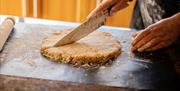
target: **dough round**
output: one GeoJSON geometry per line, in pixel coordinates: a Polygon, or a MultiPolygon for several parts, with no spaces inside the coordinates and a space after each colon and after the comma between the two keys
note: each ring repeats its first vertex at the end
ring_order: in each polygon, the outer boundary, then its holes
{"type": "Polygon", "coordinates": [[[57,47],[53,47],[54,43],[60,38],[58,37],[62,37],[69,33],[72,30],[70,29],[65,29],[63,30],[57,31],[47,37],[43,39],[41,50],[42,55],[53,60],[54,61],[62,63],[68,63],[76,65],[82,65],[86,64],[91,65],[100,65],[104,64],[118,56],[120,53],[121,47],[119,41],[113,37],[110,33],[102,31],[95,31],[84,38],[74,43],[57,47]]]}

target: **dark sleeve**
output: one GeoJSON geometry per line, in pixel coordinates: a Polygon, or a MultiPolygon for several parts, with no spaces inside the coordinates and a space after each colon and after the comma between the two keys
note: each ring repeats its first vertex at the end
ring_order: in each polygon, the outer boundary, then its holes
{"type": "Polygon", "coordinates": [[[132,16],[131,22],[131,26],[129,27],[133,28],[138,29],[143,29],[154,23],[155,23],[162,19],[172,16],[177,13],[180,12],[180,0],[137,0],[137,3],[134,9],[133,18],[132,16]]]}
{"type": "Polygon", "coordinates": [[[139,30],[144,29],[144,25],[142,19],[141,12],[140,11],[140,7],[138,6],[141,6],[137,4],[139,4],[138,1],[137,1],[134,8],[133,13],[133,17],[132,15],[130,27],[131,28],[139,30]]]}
{"type": "MultiPolygon", "coordinates": [[[[162,4],[161,5],[164,9],[166,13],[165,14],[163,17],[164,18],[170,17],[179,12],[180,12],[180,0],[163,0],[162,4]]],[[[160,1],[161,1],[162,0],[160,0],[160,1]]]]}

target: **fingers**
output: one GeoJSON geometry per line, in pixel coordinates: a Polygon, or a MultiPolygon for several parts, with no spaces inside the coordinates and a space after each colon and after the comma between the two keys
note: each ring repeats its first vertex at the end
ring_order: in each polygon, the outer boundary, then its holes
{"type": "Polygon", "coordinates": [[[138,35],[138,32],[134,32],[132,35],[133,39],[134,38],[138,35]]]}
{"type": "Polygon", "coordinates": [[[99,4],[100,3],[104,0],[99,0],[99,4]]]}
{"type": "Polygon", "coordinates": [[[89,14],[87,18],[89,18],[94,15],[94,14],[107,9],[112,7],[112,9],[110,11],[110,16],[114,13],[122,9],[127,7],[129,5],[128,2],[132,0],[100,0],[100,4],[89,14]]]}
{"type": "Polygon", "coordinates": [[[147,38],[143,38],[143,39],[139,41],[136,45],[133,46],[131,50],[134,51],[140,48],[151,40],[150,38],[146,39],[147,38]]]}
{"type": "Polygon", "coordinates": [[[122,0],[120,1],[114,6],[112,8],[110,12],[110,16],[111,15],[114,13],[115,13],[120,10],[125,8],[129,5],[127,1],[126,0],[122,0]]]}
{"type": "Polygon", "coordinates": [[[89,14],[87,18],[88,18],[95,14],[96,13],[107,9],[119,1],[120,0],[103,0],[93,11],[89,14]]]}
{"type": "Polygon", "coordinates": [[[157,39],[159,38],[154,38],[154,35],[151,33],[149,34],[142,39],[135,45],[134,45],[132,50],[135,50],[140,48],[144,45],[151,41],[153,39],[157,39]]]}
{"type": "MultiPolygon", "coordinates": [[[[153,25],[151,26],[150,26],[144,30],[139,33],[134,39],[132,42],[132,45],[131,50],[133,51],[137,50],[148,42],[152,39],[154,38],[154,33],[152,33],[150,32],[156,29],[153,25]]],[[[143,50],[145,49],[140,49],[143,50]]]]}
{"type": "Polygon", "coordinates": [[[168,46],[165,42],[161,42],[151,48],[150,48],[145,51],[154,51],[158,49],[164,48],[168,46]]]}
{"type": "Polygon", "coordinates": [[[134,40],[134,38],[138,35],[140,31],[132,33],[132,40],[134,40]]]}
{"type": "Polygon", "coordinates": [[[150,33],[150,31],[146,30],[144,30],[138,34],[135,38],[132,43],[132,46],[134,46],[142,39],[150,33]]]}
{"type": "Polygon", "coordinates": [[[137,51],[142,52],[147,50],[147,49],[152,47],[158,44],[161,40],[159,37],[158,38],[154,38],[150,40],[150,41],[145,43],[142,47],[138,48],[137,51]]]}
{"type": "Polygon", "coordinates": [[[139,33],[135,38],[132,43],[132,46],[136,45],[139,41],[149,34],[152,32],[150,31],[156,30],[156,27],[153,25],[150,26],[144,30],[139,33]]]}

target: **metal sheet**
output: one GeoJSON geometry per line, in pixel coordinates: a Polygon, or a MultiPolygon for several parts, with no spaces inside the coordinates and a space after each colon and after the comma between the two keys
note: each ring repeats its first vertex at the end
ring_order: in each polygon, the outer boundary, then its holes
{"type": "Polygon", "coordinates": [[[129,49],[132,31],[129,31],[121,29],[114,29],[102,27],[101,30],[110,32],[114,36],[121,41],[122,49],[122,53],[115,60],[112,65],[107,66],[103,66],[98,69],[94,70],[87,70],[80,68],[76,68],[66,64],[58,64],[50,61],[42,56],[41,55],[39,50],[41,45],[41,41],[44,37],[57,30],[65,28],[70,28],[66,26],[53,26],[37,25],[18,23],[15,27],[14,31],[6,44],[4,49],[0,55],[0,74],[12,75],[19,76],[37,78],[56,80],[75,82],[82,83],[89,83],[105,85],[112,86],[125,87],[143,89],[170,88],[174,88],[176,78],[175,71],[170,63],[166,62],[169,61],[167,54],[162,50],[152,53],[130,53],[129,49]]]}

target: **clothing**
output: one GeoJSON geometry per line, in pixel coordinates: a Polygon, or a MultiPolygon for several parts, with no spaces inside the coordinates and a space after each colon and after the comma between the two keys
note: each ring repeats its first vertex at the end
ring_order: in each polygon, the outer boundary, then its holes
{"type": "MultiPolygon", "coordinates": [[[[147,28],[148,26],[159,21],[160,20],[164,18],[170,17],[179,12],[180,12],[180,0],[138,0],[135,6],[133,15],[131,23],[131,26],[129,27],[139,30],[147,28]]],[[[172,59],[176,69],[179,75],[180,75],[180,62],[177,55],[177,58],[171,58],[172,59]]],[[[179,53],[175,53],[173,54],[177,54],[179,53]]],[[[179,45],[179,41],[178,44],[176,45],[179,45]]],[[[169,56],[171,57],[171,55],[169,56]]],[[[179,39],[180,41],[180,38],[179,39]]],[[[179,47],[178,48],[179,50],[179,47]]]]}
{"type": "Polygon", "coordinates": [[[171,16],[179,12],[180,12],[180,0],[138,0],[135,6],[133,15],[131,25],[130,27],[132,28],[139,29],[143,29],[156,22],[164,18],[170,17],[171,16]]]}

